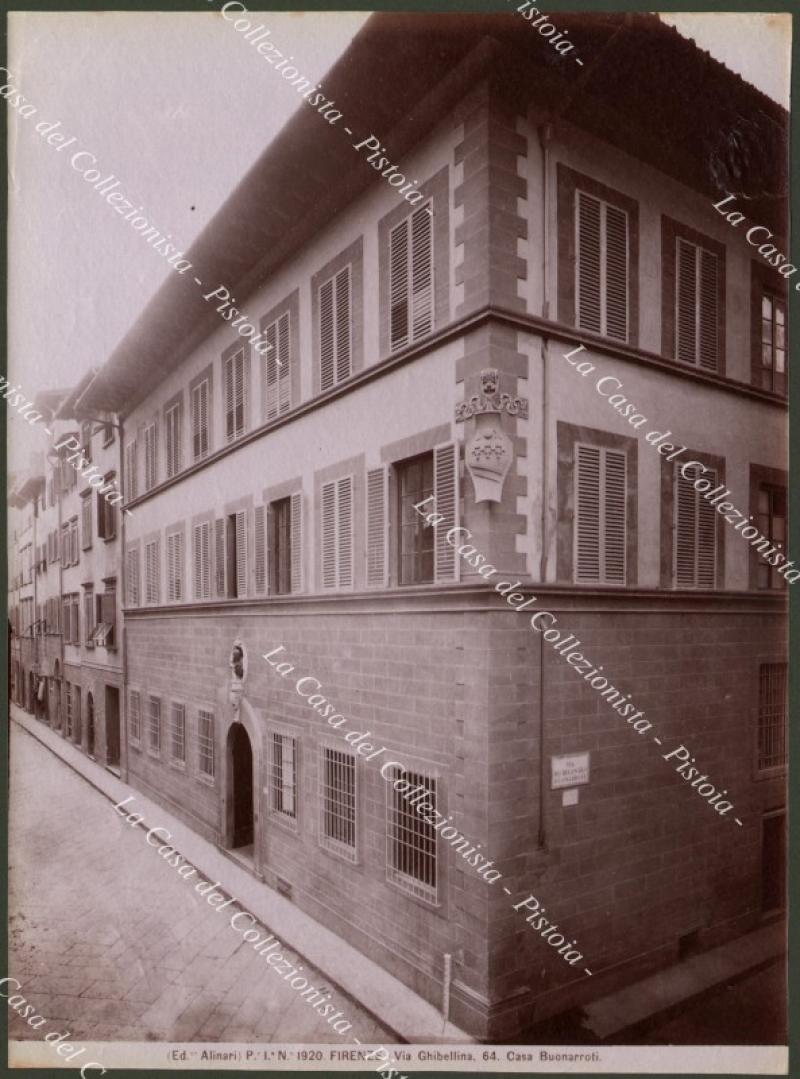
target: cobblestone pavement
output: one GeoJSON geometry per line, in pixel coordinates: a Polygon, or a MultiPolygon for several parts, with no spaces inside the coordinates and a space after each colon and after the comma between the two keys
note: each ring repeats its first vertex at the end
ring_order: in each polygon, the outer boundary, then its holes
{"type": "MultiPolygon", "coordinates": [[[[23,984],[20,991],[54,1029],[56,1019],[72,1034],[71,1040],[144,1041],[278,1042],[352,1044],[354,1036],[365,1043],[391,1044],[394,1038],[354,1001],[335,988],[332,999],[354,1027],[341,1036],[230,927],[229,911],[216,912],[193,890],[199,876],[184,881],[145,841],[145,831],[129,826],[113,809],[109,801],[16,724],[11,723],[9,974],[23,984]]],[[[324,976],[288,948],[281,951],[318,988],[330,987],[324,976]]],[[[9,1039],[36,1039],[40,1035],[9,1008],[9,1039]]]]}

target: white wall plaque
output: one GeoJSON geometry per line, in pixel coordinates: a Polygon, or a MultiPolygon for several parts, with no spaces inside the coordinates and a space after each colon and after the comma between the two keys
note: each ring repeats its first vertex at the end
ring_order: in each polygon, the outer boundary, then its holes
{"type": "Polygon", "coordinates": [[[571,788],[589,782],[590,760],[590,751],[583,752],[585,753],[560,755],[551,757],[551,789],[571,788]]]}

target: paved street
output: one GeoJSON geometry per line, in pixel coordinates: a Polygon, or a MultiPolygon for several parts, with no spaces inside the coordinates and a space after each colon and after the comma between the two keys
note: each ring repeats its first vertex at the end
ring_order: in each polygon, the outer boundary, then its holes
{"type": "MultiPolygon", "coordinates": [[[[185,881],[145,841],[145,831],[131,827],[113,812],[111,803],[27,733],[11,723],[10,834],[11,838],[9,974],[23,984],[20,991],[48,1021],[63,1021],[75,1040],[288,1042],[348,1044],[354,1036],[366,1043],[394,1040],[362,1008],[336,989],[332,997],[354,1028],[341,1037],[232,929],[226,912],[215,912],[192,888],[198,877],[185,881]]],[[[330,986],[325,977],[290,949],[281,949],[314,987],[330,986]]],[[[9,1038],[36,1039],[39,1034],[9,1009],[9,1038]]]]}

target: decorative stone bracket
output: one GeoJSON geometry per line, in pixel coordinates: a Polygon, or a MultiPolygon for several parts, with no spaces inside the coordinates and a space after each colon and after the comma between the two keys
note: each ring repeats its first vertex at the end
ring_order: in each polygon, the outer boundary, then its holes
{"type": "Polygon", "coordinates": [[[496,369],[484,369],[481,373],[483,393],[474,395],[466,402],[456,405],[456,423],[475,417],[477,427],[465,447],[465,463],[473,482],[476,503],[487,501],[501,502],[505,478],[513,461],[513,445],[499,423],[498,417],[503,412],[515,417],[528,418],[528,401],[524,398],[512,397],[509,393],[498,393],[498,373],[496,369]]]}

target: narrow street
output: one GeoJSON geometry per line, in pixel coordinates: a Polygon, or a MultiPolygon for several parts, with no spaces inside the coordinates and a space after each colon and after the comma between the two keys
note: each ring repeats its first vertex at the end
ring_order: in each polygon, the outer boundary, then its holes
{"type": "MultiPolygon", "coordinates": [[[[144,830],[130,826],[113,811],[113,804],[15,723],[10,723],[10,919],[9,974],[21,983],[20,991],[46,1019],[63,1021],[75,1039],[130,1041],[205,1041],[329,1043],[348,1044],[354,1035],[365,1043],[395,1040],[366,1011],[336,988],[333,993],[354,1029],[342,1037],[231,928],[229,917],[217,912],[146,843],[144,830]]],[[[286,958],[301,966],[310,986],[329,986],[324,976],[290,949],[282,949],[286,958]]],[[[9,1038],[36,1039],[38,1033],[9,1008],[9,1038]]]]}

